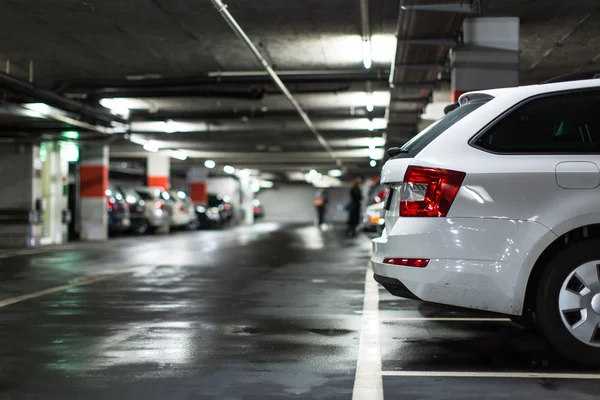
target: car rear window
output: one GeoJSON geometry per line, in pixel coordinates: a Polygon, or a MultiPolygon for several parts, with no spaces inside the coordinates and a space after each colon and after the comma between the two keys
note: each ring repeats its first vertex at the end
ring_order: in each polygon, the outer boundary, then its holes
{"type": "Polygon", "coordinates": [[[412,158],[414,157],[435,139],[452,126],[483,105],[492,99],[492,97],[483,98],[471,101],[455,109],[422,131],[403,145],[401,148],[404,151],[393,158],[412,158]]]}
{"type": "Polygon", "coordinates": [[[151,194],[147,192],[139,191],[138,193],[143,200],[152,200],[153,198],[151,194]]]}

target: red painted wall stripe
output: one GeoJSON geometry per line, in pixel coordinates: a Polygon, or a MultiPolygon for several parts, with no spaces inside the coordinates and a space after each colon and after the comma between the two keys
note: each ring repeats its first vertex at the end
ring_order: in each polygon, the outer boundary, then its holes
{"type": "Polygon", "coordinates": [[[208,199],[207,186],[206,182],[190,182],[190,197],[193,202],[197,204],[201,204],[205,205],[208,203],[208,199]]]}
{"type": "Polygon", "coordinates": [[[81,196],[83,198],[101,198],[105,196],[105,193],[108,187],[108,166],[102,165],[81,165],[80,170],[81,196]]]}
{"type": "Polygon", "coordinates": [[[159,187],[165,189],[163,190],[168,190],[169,188],[169,177],[165,176],[149,176],[147,179],[148,186],[151,187],[159,187]]]}
{"type": "Polygon", "coordinates": [[[451,96],[451,100],[453,103],[458,101],[459,97],[463,94],[468,92],[472,90],[456,90],[452,92],[451,96]]]}

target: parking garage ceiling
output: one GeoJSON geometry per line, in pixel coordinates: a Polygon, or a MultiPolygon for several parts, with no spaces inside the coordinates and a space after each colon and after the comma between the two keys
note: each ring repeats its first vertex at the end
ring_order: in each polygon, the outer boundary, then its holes
{"type": "MultiPolygon", "coordinates": [[[[243,167],[270,170],[333,168],[335,163],[245,45],[237,37],[208,0],[132,0],[115,3],[102,0],[7,0],[0,4],[0,71],[4,65],[12,76],[27,80],[93,107],[105,106],[130,112],[130,132],[141,140],[153,140],[162,148],[184,149],[190,158],[187,163],[209,158],[243,167]]],[[[372,47],[372,68],[365,69],[362,43],[365,33],[365,14],[358,0],[301,1],[228,0],[228,8],[313,121],[316,127],[350,173],[367,173],[374,149],[382,155],[385,144],[400,144],[416,133],[418,120],[440,80],[448,79],[447,56],[451,47],[460,46],[459,30],[465,17],[476,11],[485,16],[519,16],[521,20],[521,83],[535,83],[560,74],[593,68],[600,57],[597,49],[600,36],[600,8],[597,1],[503,0],[483,0],[480,5],[465,1],[369,0],[366,22],[372,47]],[[442,3],[455,6],[449,11],[424,11],[418,7],[442,3]]],[[[36,103],[36,98],[11,91],[3,110],[6,115],[19,108],[21,114],[1,119],[0,134],[6,137],[53,135],[74,127],[66,118],[51,121],[23,114],[22,103],[36,103]]],[[[145,157],[145,150],[128,140],[120,139],[111,144],[112,156],[127,159],[145,157]]],[[[87,119],[85,123],[98,127],[98,121],[87,119]]],[[[82,131],[93,131],[83,124],[82,131]]]]}

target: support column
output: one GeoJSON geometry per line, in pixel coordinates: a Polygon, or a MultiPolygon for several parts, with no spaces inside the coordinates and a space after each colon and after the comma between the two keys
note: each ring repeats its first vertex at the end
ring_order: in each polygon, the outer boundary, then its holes
{"type": "Polygon", "coordinates": [[[519,80],[519,17],[483,17],[466,19],[463,26],[464,48],[455,49],[451,54],[452,72],[452,102],[457,101],[460,96],[468,91],[518,86],[519,80]]]}
{"type": "Polygon", "coordinates": [[[187,176],[188,180],[189,192],[189,196],[194,204],[202,205],[206,206],[208,202],[207,181],[207,172],[206,168],[200,167],[189,169],[187,176]]]}
{"type": "Polygon", "coordinates": [[[147,160],[147,185],[150,187],[159,187],[169,191],[170,187],[170,157],[156,153],[149,153],[147,160]]]}
{"type": "Polygon", "coordinates": [[[2,176],[2,185],[0,185],[0,247],[32,247],[40,244],[42,209],[40,177],[41,164],[39,150],[39,146],[24,144],[0,146],[0,176],[2,176]]]}
{"type": "Polygon", "coordinates": [[[254,198],[254,193],[251,188],[251,178],[247,177],[240,177],[240,192],[241,196],[240,201],[244,216],[244,224],[254,224],[254,206],[253,202],[254,198]]]}
{"type": "Polygon", "coordinates": [[[86,241],[98,241],[107,240],[108,236],[108,219],[105,193],[108,188],[109,179],[108,178],[109,154],[108,146],[91,146],[82,148],[80,173],[81,211],[81,240],[86,241]]]}

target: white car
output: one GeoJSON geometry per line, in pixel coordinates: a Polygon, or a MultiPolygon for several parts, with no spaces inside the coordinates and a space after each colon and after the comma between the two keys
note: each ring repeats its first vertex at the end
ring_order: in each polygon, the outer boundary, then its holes
{"type": "Polygon", "coordinates": [[[459,98],[459,107],[409,141],[400,149],[390,149],[391,158],[383,167],[381,181],[391,189],[385,204],[385,229],[381,237],[374,240],[373,266],[376,280],[393,294],[425,301],[507,314],[523,325],[534,324],[565,357],[588,364],[600,365],[600,79],[589,79],[466,93],[459,98]]]}
{"type": "Polygon", "coordinates": [[[181,191],[170,191],[169,194],[173,203],[173,208],[171,220],[171,227],[184,227],[190,229],[197,229],[198,222],[194,205],[185,192],[181,191]]]}
{"type": "Polygon", "coordinates": [[[148,222],[150,232],[164,232],[168,233],[170,230],[172,208],[170,195],[161,188],[155,187],[138,187],[134,189],[146,203],[145,217],[148,222]]]}
{"type": "Polygon", "coordinates": [[[366,208],[363,217],[362,226],[362,230],[366,232],[372,232],[381,233],[384,227],[385,221],[383,216],[384,210],[384,202],[379,202],[370,205],[366,208]]]}

